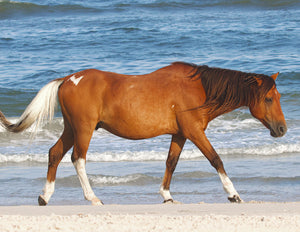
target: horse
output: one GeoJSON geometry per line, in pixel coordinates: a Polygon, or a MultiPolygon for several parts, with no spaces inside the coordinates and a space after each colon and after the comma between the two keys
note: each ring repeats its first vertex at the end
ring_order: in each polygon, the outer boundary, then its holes
{"type": "Polygon", "coordinates": [[[280,103],[280,96],[275,83],[278,73],[271,76],[192,64],[192,63],[176,62],[150,73],[142,75],[127,75],[93,69],[84,70],[52,81],[43,87],[28,106],[20,118],[16,123],[9,122],[0,110],[0,122],[7,131],[16,132],[22,131],[34,124],[38,125],[45,118],[52,119],[58,96],[64,122],[64,128],[61,136],[56,143],[49,151],[49,155],[47,177],[43,192],[38,198],[39,205],[47,205],[54,191],[57,168],[67,151],[73,147],[71,159],[76,170],[82,187],[85,199],[89,201],[94,205],[103,205],[102,201],[95,195],[89,183],[85,167],[87,150],[94,130],[102,128],[115,135],[131,140],[145,139],[169,133],[172,137],[167,159],[165,173],[159,191],[165,203],[174,201],[170,191],[170,183],[181,152],[187,139],[194,143],[217,171],[229,201],[239,203],[243,202],[230,179],[227,175],[222,161],[205,135],[205,131],[209,122],[218,116],[244,106],[248,107],[252,115],[270,130],[271,137],[281,137],[286,133],[287,127],[280,103]]]}

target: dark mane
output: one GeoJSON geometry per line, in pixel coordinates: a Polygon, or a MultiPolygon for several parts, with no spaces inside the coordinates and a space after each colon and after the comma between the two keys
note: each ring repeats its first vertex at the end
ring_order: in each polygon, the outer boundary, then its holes
{"type": "Polygon", "coordinates": [[[193,70],[188,78],[195,80],[201,79],[201,81],[206,93],[206,100],[203,106],[199,108],[207,107],[211,108],[210,112],[217,111],[221,114],[242,106],[249,106],[264,97],[271,88],[275,85],[275,81],[270,77],[266,75],[231,70],[211,67],[192,64],[182,63],[193,67],[193,70]]]}

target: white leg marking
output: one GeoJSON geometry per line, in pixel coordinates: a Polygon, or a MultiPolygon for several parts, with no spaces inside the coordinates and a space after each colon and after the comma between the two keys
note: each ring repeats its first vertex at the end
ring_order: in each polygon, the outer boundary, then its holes
{"type": "Polygon", "coordinates": [[[220,178],[223,185],[224,190],[228,193],[229,197],[233,197],[234,195],[239,196],[239,195],[235,189],[232,182],[231,181],[227,175],[222,173],[218,173],[220,178]]]}
{"type": "Polygon", "coordinates": [[[164,198],[164,201],[172,200],[173,202],[173,199],[171,195],[169,190],[165,190],[161,184],[160,191],[161,196],[164,198]]]}
{"type": "Polygon", "coordinates": [[[69,80],[70,80],[77,86],[78,85],[80,81],[84,76],[81,76],[77,78],[76,77],[74,74],[69,80]]]}
{"type": "Polygon", "coordinates": [[[51,197],[54,192],[55,186],[55,182],[56,181],[50,182],[47,180],[43,190],[44,194],[41,196],[44,200],[47,204],[48,203],[51,197]]]}
{"type": "Polygon", "coordinates": [[[91,187],[86,173],[85,164],[85,160],[81,158],[74,162],[74,166],[77,172],[84,194],[85,198],[86,199],[92,202],[93,205],[102,205],[102,203],[96,196],[93,191],[91,187]]]}

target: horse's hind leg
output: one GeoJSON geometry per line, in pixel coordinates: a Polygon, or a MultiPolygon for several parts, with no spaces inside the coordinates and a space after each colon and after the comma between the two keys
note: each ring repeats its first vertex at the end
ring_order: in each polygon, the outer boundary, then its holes
{"type": "Polygon", "coordinates": [[[173,199],[170,193],[170,184],[172,176],[177,164],[180,154],[185,143],[186,139],[180,135],[173,135],[166,164],[166,169],[162,184],[160,188],[160,193],[164,199],[164,203],[169,202],[173,202],[173,199]]]}
{"type": "Polygon", "coordinates": [[[49,201],[54,191],[57,168],[60,162],[66,153],[73,145],[73,134],[72,129],[66,119],[64,121],[64,130],[62,135],[56,143],[49,151],[49,158],[48,165],[47,180],[45,186],[43,190],[44,194],[39,196],[38,201],[39,205],[46,205],[49,201]]]}
{"type": "Polygon", "coordinates": [[[86,155],[90,141],[90,140],[92,136],[94,127],[88,129],[81,128],[77,128],[75,136],[74,145],[72,156],[72,161],[75,168],[81,184],[84,194],[85,199],[90,201],[94,205],[101,205],[103,204],[96,196],[93,191],[91,187],[87,176],[85,167],[86,161],[86,155]]]}

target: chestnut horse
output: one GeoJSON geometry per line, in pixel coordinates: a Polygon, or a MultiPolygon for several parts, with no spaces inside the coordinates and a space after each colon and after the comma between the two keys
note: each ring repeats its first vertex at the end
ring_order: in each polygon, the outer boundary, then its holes
{"type": "Polygon", "coordinates": [[[177,164],[180,154],[187,139],[191,140],[201,151],[218,173],[229,200],[233,202],[243,202],[226,173],[220,158],[205,135],[205,131],[209,122],[218,116],[243,106],[249,107],[251,114],[267,127],[273,137],[281,137],[288,131],[280,103],[280,95],[277,90],[275,83],[278,73],[271,76],[196,65],[181,62],[177,62],[146,75],[125,75],[91,69],[78,72],[74,74],[52,81],[42,88],[27,108],[17,123],[10,123],[0,110],[0,122],[8,131],[19,132],[29,127],[35,122],[39,123],[46,116],[53,116],[57,95],[59,100],[64,121],[64,130],[57,142],[49,151],[49,158],[47,178],[43,193],[38,199],[39,205],[46,205],[53,194],[57,168],[60,162],[68,150],[73,146],[73,150],[71,158],[77,172],[86,199],[91,201],[94,206],[103,204],[95,195],[89,183],[85,168],[86,155],[94,129],[102,128],[118,136],[129,139],[144,139],[166,134],[173,135],[166,163],[166,168],[160,191],[165,202],[174,202],[169,190],[172,176],[177,164]]]}

